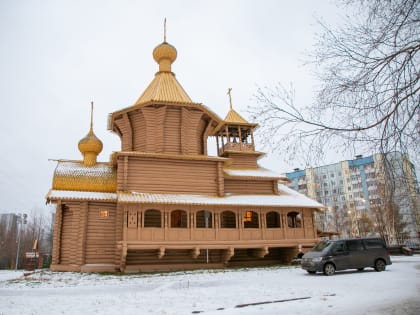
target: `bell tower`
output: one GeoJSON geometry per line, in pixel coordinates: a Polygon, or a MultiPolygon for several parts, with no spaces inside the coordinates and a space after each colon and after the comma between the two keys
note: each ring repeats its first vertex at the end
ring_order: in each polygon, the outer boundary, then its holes
{"type": "Polygon", "coordinates": [[[257,161],[264,153],[256,151],[255,152],[254,131],[258,126],[258,124],[248,122],[239,114],[233,109],[231,94],[232,89],[230,87],[227,93],[229,97],[230,110],[225,118],[216,128],[214,134],[216,136],[218,156],[223,157],[231,158],[232,162],[231,166],[235,167],[258,168],[257,161]]]}

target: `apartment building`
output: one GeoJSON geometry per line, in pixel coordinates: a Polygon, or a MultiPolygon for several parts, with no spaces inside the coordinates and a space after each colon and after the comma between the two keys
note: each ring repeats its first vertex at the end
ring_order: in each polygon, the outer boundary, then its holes
{"type": "Polygon", "coordinates": [[[382,234],[391,242],[400,242],[404,240],[418,238],[419,214],[419,192],[414,165],[410,161],[407,155],[396,152],[385,154],[376,154],[365,157],[360,155],[353,159],[303,170],[297,169],[285,175],[291,180],[289,187],[314,199],[327,206],[326,210],[316,218],[316,223],[320,231],[338,232],[342,236],[350,237],[382,234]],[[392,174],[388,170],[392,170],[392,174]]]}

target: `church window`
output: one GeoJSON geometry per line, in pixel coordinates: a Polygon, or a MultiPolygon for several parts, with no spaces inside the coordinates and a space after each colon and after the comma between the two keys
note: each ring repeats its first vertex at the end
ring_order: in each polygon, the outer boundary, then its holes
{"type": "Polygon", "coordinates": [[[230,211],[223,211],[221,214],[221,228],[236,228],[236,216],[234,212],[230,211]]]}
{"type": "Polygon", "coordinates": [[[144,218],[144,227],[162,227],[161,220],[161,213],[159,210],[153,209],[149,209],[145,211],[144,218]]]}
{"type": "Polygon", "coordinates": [[[100,210],[99,213],[100,217],[103,218],[108,217],[109,215],[109,211],[107,210],[100,210]]]}
{"type": "Polygon", "coordinates": [[[267,228],[277,228],[281,227],[280,217],[279,213],[275,211],[271,211],[266,214],[266,220],[267,228]]]}
{"type": "Polygon", "coordinates": [[[256,212],[252,211],[246,211],[244,214],[243,220],[244,224],[244,228],[259,228],[259,220],[258,215],[256,212]]]}
{"type": "Polygon", "coordinates": [[[302,226],[302,218],[300,213],[296,212],[290,212],[287,214],[288,226],[290,228],[301,228],[302,226]]]}
{"type": "Polygon", "coordinates": [[[187,228],[188,226],[188,219],[187,212],[183,210],[175,210],[171,212],[171,228],[187,228]]]}
{"type": "Polygon", "coordinates": [[[196,217],[196,227],[199,228],[212,228],[212,213],[209,211],[205,210],[201,210],[197,212],[196,217]]]}

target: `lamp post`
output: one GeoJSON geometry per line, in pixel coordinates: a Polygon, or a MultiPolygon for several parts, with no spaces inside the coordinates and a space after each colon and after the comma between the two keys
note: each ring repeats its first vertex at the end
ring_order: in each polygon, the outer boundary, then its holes
{"type": "Polygon", "coordinates": [[[17,216],[17,220],[16,220],[18,227],[17,244],[16,259],[15,266],[15,270],[17,270],[18,266],[20,250],[21,232],[22,228],[22,224],[26,224],[27,222],[27,214],[23,213],[25,214],[18,214],[17,216]]]}
{"type": "Polygon", "coordinates": [[[348,220],[350,229],[349,232],[349,237],[352,237],[353,235],[353,226],[352,211],[350,210],[347,211],[348,215],[348,220]]]}

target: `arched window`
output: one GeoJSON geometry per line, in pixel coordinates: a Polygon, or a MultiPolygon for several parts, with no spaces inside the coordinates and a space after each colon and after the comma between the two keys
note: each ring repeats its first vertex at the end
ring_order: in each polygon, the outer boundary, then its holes
{"type": "Polygon", "coordinates": [[[187,212],[183,210],[175,210],[171,212],[171,228],[187,228],[188,226],[188,219],[187,212]]]}
{"type": "Polygon", "coordinates": [[[244,213],[243,221],[244,223],[244,228],[259,228],[259,220],[258,215],[256,212],[252,211],[249,210],[244,213]]]}
{"type": "Polygon", "coordinates": [[[234,212],[230,211],[223,211],[221,214],[221,228],[236,228],[236,216],[234,212]]]}
{"type": "Polygon", "coordinates": [[[266,214],[266,222],[267,228],[277,228],[281,227],[280,217],[279,213],[275,211],[271,211],[266,214]]]}
{"type": "Polygon", "coordinates": [[[146,210],[144,214],[144,227],[162,227],[161,220],[161,213],[159,210],[153,209],[148,209],[150,210],[146,210]]]}
{"type": "Polygon", "coordinates": [[[212,213],[209,211],[205,210],[201,210],[196,213],[196,227],[199,228],[212,228],[212,213]]]}
{"type": "Polygon", "coordinates": [[[300,213],[296,212],[289,212],[287,215],[288,227],[291,228],[301,228],[302,226],[302,217],[300,213]]]}

